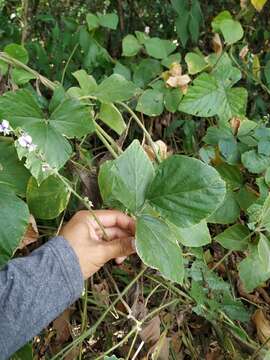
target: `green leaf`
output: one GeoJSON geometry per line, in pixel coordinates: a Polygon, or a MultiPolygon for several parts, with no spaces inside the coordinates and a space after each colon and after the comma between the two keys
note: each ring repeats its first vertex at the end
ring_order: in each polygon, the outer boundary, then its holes
{"type": "Polygon", "coordinates": [[[140,87],[144,87],[153,79],[161,74],[162,70],[162,68],[159,61],[154,59],[143,59],[135,69],[134,73],[133,80],[136,85],[140,87]]]}
{"type": "Polygon", "coordinates": [[[179,106],[179,110],[192,115],[203,117],[211,117],[217,115],[227,120],[235,116],[245,114],[247,99],[247,91],[243,88],[226,88],[222,86],[222,84],[217,81],[213,75],[202,73],[194,80],[193,85],[189,88],[187,93],[184,97],[179,106]]]}
{"type": "Polygon", "coordinates": [[[235,194],[232,190],[228,189],[227,190],[226,195],[223,202],[222,203],[216,210],[216,211],[207,218],[207,221],[211,223],[224,224],[230,224],[236,221],[240,214],[240,208],[237,201],[236,200],[235,194]]]}
{"type": "Polygon", "coordinates": [[[168,158],[160,164],[155,177],[147,192],[147,198],[151,206],[161,213],[161,215],[176,225],[182,227],[189,227],[198,223],[214,212],[217,207],[222,203],[225,195],[225,184],[215,169],[194,158],[190,158],[185,156],[176,155],[168,158]]]}
{"type": "Polygon", "coordinates": [[[270,231],[270,196],[269,194],[265,201],[262,208],[262,211],[260,219],[257,220],[260,220],[260,226],[268,231],[270,231]]]}
{"type": "Polygon", "coordinates": [[[29,82],[30,80],[35,79],[36,79],[36,76],[25,70],[24,69],[14,68],[11,72],[13,81],[18,85],[23,85],[29,82]]]}
{"type": "Polygon", "coordinates": [[[244,287],[247,292],[251,292],[257,287],[261,285],[270,278],[270,272],[265,271],[265,266],[261,260],[259,256],[258,251],[256,246],[252,246],[250,249],[250,253],[248,257],[241,261],[239,265],[239,272],[240,278],[243,283],[244,287]]]}
{"type": "Polygon", "coordinates": [[[157,38],[151,38],[146,40],[144,44],[148,55],[157,59],[163,59],[167,57],[176,49],[176,45],[172,42],[168,40],[164,40],[156,37],[157,38]]]}
{"type": "Polygon", "coordinates": [[[231,19],[224,19],[220,24],[220,28],[221,32],[224,37],[225,41],[228,45],[231,45],[241,40],[244,34],[243,28],[239,22],[231,19]]]}
{"type": "MultiPolygon", "coordinates": [[[[53,168],[59,169],[63,166],[70,156],[72,152],[71,146],[62,134],[68,137],[80,137],[89,133],[94,129],[92,120],[87,107],[75,99],[64,99],[53,112],[48,120],[43,113],[37,101],[29,91],[25,90],[20,90],[16,92],[9,92],[0,97],[0,117],[8,119],[13,129],[20,128],[31,135],[33,143],[37,145],[39,151],[46,162],[53,168]]],[[[29,157],[33,160],[28,163],[34,176],[41,172],[40,169],[33,172],[30,163],[37,160],[33,155],[25,153],[22,148],[19,155],[29,157]]]]}
{"type": "Polygon", "coordinates": [[[229,250],[239,251],[243,251],[247,249],[249,241],[249,237],[250,233],[247,227],[243,225],[239,224],[235,224],[230,227],[226,229],[226,230],[215,237],[215,241],[219,243],[225,248],[229,250]]]}
{"type": "Polygon", "coordinates": [[[109,13],[105,14],[97,13],[100,25],[104,27],[106,27],[113,30],[117,30],[116,29],[118,25],[118,17],[116,13],[109,13]]]}
{"type": "Polygon", "coordinates": [[[180,40],[183,47],[184,49],[186,46],[187,42],[189,38],[189,33],[188,29],[189,21],[189,11],[185,9],[184,10],[181,14],[181,15],[176,18],[175,22],[177,34],[180,40]]]}
{"type": "Polygon", "coordinates": [[[261,173],[267,169],[270,165],[270,157],[268,156],[263,155],[259,154],[256,150],[252,150],[248,151],[243,154],[242,155],[241,159],[244,166],[249,172],[257,174],[261,173]]]}
{"type": "Polygon", "coordinates": [[[109,102],[124,101],[128,100],[134,96],[137,88],[131,81],[127,81],[123,76],[117,74],[113,74],[104,80],[98,87],[95,94],[94,94],[100,101],[105,102],[109,102]]]}
{"type": "Polygon", "coordinates": [[[196,74],[204,70],[208,65],[203,56],[196,53],[190,52],[186,54],[185,59],[186,64],[187,62],[188,69],[188,73],[192,75],[196,74]]]}
{"type": "Polygon", "coordinates": [[[71,74],[75,77],[79,84],[82,91],[82,96],[92,95],[97,89],[97,84],[95,79],[92,75],[88,75],[86,71],[84,70],[79,70],[71,74]]]}
{"type": "Polygon", "coordinates": [[[176,88],[177,89],[166,89],[164,97],[164,103],[165,107],[168,111],[173,113],[176,112],[179,106],[179,104],[183,96],[183,94],[180,89],[176,88]]]}
{"type": "Polygon", "coordinates": [[[6,53],[17,60],[25,64],[27,64],[29,60],[28,52],[27,51],[22,45],[18,45],[18,44],[13,43],[6,46],[5,45],[4,52],[6,53]]]}
{"type": "Polygon", "coordinates": [[[100,26],[99,19],[97,16],[91,13],[88,13],[86,16],[86,20],[88,27],[89,31],[91,31],[99,27],[100,26]]]}
{"type": "Polygon", "coordinates": [[[102,197],[104,201],[113,199],[119,201],[128,209],[135,214],[144,205],[146,190],[154,175],[154,170],[151,162],[140,145],[139,141],[134,140],[130,146],[126,149],[124,153],[115,160],[102,164],[99,175],[99,185],[102,197]]]}
{"type": "Polygon", "coordinates": [[[63,212],[67,205],[69,200],[70,194],[65,184],[58,178],[54,176],[49,176],[39,187],[36,180],[32,177],[29,181],[27,188],[27,192],[26,196],[28,205],[31,213],[38,219],[43,219],[47,220],[56,218],[59,214],[63,212]]]}
{"type": "Polygon", "coordinates": [[[173,63],[180,63],[181,61],[181,54],[179,53],[174,53],[176,54],[172,54],[162,60],[161,64],[167,68],[169,69],[173,63]]]}
{"type": "Polygon", "coordinates": [[[142,47],[141,45],[135,36],[130,34],[126,36],[125,36],[122,43],[123,52],[122,53],[123,56],[130,57],[134,56],[139,52],[142,47]]]}
{"type": "Polygon", "coordinates": [[[9,66],[8,63],[7,63],[2,60],[0,60],[0,75],[2,76],[6,75],[6,74],[8,71],[9,66]]]}
{"type": "Polygon", "coordinates": [[[164,108],[163,103],[163,93],[157,90],[153,89],[147,89],[139,98],[137,103],[136,110],[145,114],[149,116],[158,116],[162,113],[164,108]]]}
{"type": "Polygon", "coordinates": [[[126,66],[121,63],[122,62],[117,61],[113,71],[114,71],[115,74],[118,74],[122,76],[127,80],[131,80],[131,70],[126,66]]]}
{"type": "Polygon", "coordinates": [[[178,245],[174,233],[169,226],[169,225],[159,218],[147,215],[142,215],[138,217],[136,228],[136,246],[138,254],[145,264],[159,270],[164,277],[174,282],[183,283],[184,269],[182,256],[180,247],[178,245]]]}
{"type": "Polygon", "coordinates": [[[16,196],[14,192],[5,185],[0,183],[0,267],[6,263],[13,254],[23,236],[26,231],[28,224],[30,214],[29,213],[27,205],[20,199],[16,196]]]}
{"type": "Polygon", "coordinates": [[[223,163],[216,166],[216,169],[224,180],[234,189],[235,188],[239,188],[243,183],[243,177],[238,167],[237,166],[233,166],[225,163],[223,163]]]}
{"type": "Polygon", "coordinates": [[[225,20],[232,20],[232,17],[229,11],[225,10],[225,11],[220,12],[213,20],[211,24],[212,26],[213,32],[220,32],[220,27],[221,23],[225,20]]]}
{"type": "Polygon", "coordinates": [[[126,125],[120,112],[114,104],[110,103],[102,103],[98,117],[106,124],[112,129],[120,135],[121,135],[126,128],[126,125]]]}
{"type": "Polygon", "coordinates": [[[33,358],[32,344],[30,343],[24,346],[14,354],[11,356],[10,360],[32,360],[33,358]]]}
{"type": "Polygon", "coordinates": [[[258,198],[254,192],[249,188],[247,186],[243,186],[235,195],[235,197],[239,205],[242,210],[247,211],[247,210],[258,198]]]}
{"type": "Polygon", "coordinates": [[[261,260],[265,268],[265,272],[270,272],[270,244],[269,240],[264,234],[260,233],[260,237],[258,245],[258,253],[261,260]]]}
{"type": "Polygon", "coordinates": [[[19,195],[24,196],[26,192],[26,188],[28,180],[29,180],[30,174],[24,166],[22,162],[19,161],[17,153],[13,143],[5,141],[0,141],[0,183],[3,183],[7,185],[19,195]]]}
{"type": "Polygon", "coordinates": [[[182,245],[189,247],[200,247],[205,245],[211,243],[211,237],[206,221],[205,222],[204,220],[199,223],[188,228],[177,228],[177,232],[179,235],[179,241],[180,241],[182,245]]]}

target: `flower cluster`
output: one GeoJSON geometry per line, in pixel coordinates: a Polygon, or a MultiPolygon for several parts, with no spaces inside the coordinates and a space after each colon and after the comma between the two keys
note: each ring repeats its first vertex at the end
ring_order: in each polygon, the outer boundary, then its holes
{"type": "Polygon", "coordinates": [[[3,133],[4,135],[5,136],[10,134],[11,130],[9,123],[7,120],[3,119],[0,125],[0,133],[3,133]]]}
{"type": "Polygon", "coordinates": [[[18,138],[18,142],[21,147],[26,148],[30,151],[29,152],[35,151],[37,147],[37,145],[33,144],[32,139],[32,138],[29,134],[25,133],[24,133],[18,138]]]}

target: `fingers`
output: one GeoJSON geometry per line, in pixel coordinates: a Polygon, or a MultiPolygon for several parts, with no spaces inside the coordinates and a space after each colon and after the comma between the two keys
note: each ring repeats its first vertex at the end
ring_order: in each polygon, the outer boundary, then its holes
{"type": "Polygon", "coordinates": [[[105,231],[107,236],[106,240],[104,237],[103,231],[101,229],[97,229],[96,232],[96,233],[99,237],[99,239],[101,239],[110,241],[117,238],[123,238],[128,237],[134,235],[127,231],[123,230],[118,227],[112,227],[108,228],[105,228],[105,231]]]}
{"type": "MultiPolygon", "coordinates": [[[[134,219],[133,219],[127,215],[119,211],[115,210],[96,210],[95,213],[99,220],[105,228],[112,227],[119,227],[120,229],[128,231],[130,234],[134,235],[135,233],[135,223],[134,219]]],[[[99,227],[99,226],[93,217],[90,217],[91,225],[96,229],[100,228],[99,227]]],[[[88,213],[87,211],[88,215],[89,217],[89,211],[88,213]]]]}
{"type": "Polygon", "coordinates": [[[104,248],[105,262],[109,261],[109,260],[118,258],[122,257],[126,257],[136,252],[135,243],[135,239],[132,237],[128,237],[124,238],[120,238],[113,240],[109,242],[104,242],[104,245],[103,243],[104,248]]]}

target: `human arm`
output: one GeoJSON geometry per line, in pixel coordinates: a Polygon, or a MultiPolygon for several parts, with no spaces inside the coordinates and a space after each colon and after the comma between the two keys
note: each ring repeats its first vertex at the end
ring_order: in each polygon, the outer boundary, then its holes
{"type": "Polygon", "coordinates": [[[106,234],[106,241],[104,241],[103,233],[95,220],[88,211],[80,211],[64,226],[59,237],[54,238],[27,257],[11,260],[0,273],[0,360],[5,359],[36,335],[79,297],[83,289],[83,281],[92,275],[110,259],[129,255],[134,252],[134,248],[132,238],[135,226],[133,220],[127,216],[117,211],[95,211],[96,215],[104,227],[106,234]]]}

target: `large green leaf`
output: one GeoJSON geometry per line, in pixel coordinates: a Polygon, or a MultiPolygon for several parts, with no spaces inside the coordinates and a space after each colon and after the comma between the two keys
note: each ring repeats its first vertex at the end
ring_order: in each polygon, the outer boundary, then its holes
{"type": "Polygon", "coordinates": [[[217,207],[222,203],[225,195],[225,183],[220,177],[217,171],[213,168],[196,159],[183,156],[176,155],[170,157],[161,164],[158,169],[155,177],[147,192],[147,198],[150,204],[166,218],[178,226],[183,227],[188,227],[198,223],[209,215],[214,212],[217,207]]]}
{"type": "Polygon", "coordinates": [[[250,232],[246,226],[239,224],[235,224],[230,227],[226,229],[226,230],[215,237],[215,241],[219,242],[224,248],[237,251],[244,250],[248,247],[249,237],[250,232]]]}
{"type": "Polygon", "coordinates": [[[179,108],[180,111],[197,116],[206,117],[211,117],[216,115],[227,120],[234,116],[241,115],[245,115],[247,99],[247,91],[243,88],[225,88],[220,81],[219,83],[214,76],[210,74],[203,73],[194,80],[193,85],[189,88],[187,93],[181,102],[179,108]]]}
{"type": "Polygon", "coordinates": [[[208,65],[203,56],[193,52],[190,52],[186,54],[185,59],[186,64],[187,62],[188,70],[189,74],[193,75],[198,73],[205,69],[208,65]]]}
{"type": "Polygon", "coordinates": [[[110,29],[116,30],[116,29],[118,25],[118,15],[115,13],[107,13],[105,14],[97,13],[100,25],[104,27],[106,27],[110,29]]]}
{"type": "Polygon", "coordinates": [[[235,43],[241,39],[243,37],[244,33],[243,29],[240,23],[237,21],[230,19],[225,19],[221,21],[220,26],[220,32],[221,30],[223,37],[224,35],[225,42],[229,45],[231,45],[235,43]]]}
{"type": "Polygon", "coordinates": [[[159,218],[148,215],[142,215],[137,219],[136,234],[136,244],[137,252],[145,264],[159,270],[164,277],[172,281],[182,283],[184,275],[184,269],[182,256],[180,247],[178,246],[175,234],[171,229],[169,225],[159,218]]]}
{"type": "Polygon", "coordinates": [[[265,264],[261,260],[256,246],[252,246],[250,249],[250,253],[248,257],[241,261],[239,265],[239,271],[240,279],[242,280],[244,287],[247,292],[251,292],[257,287],[261,285],[270,278],[270,272],[265,270],[265,264]]]}
{"type": "Polygon", "coordinates": [[[145,194],[148,184],[153,178],[154,174],[154,170],[150,160],[145,153],[140,144],[137,140],[134,140],[132,144],[126,149],[124,153],[115,160],[104,164],[101,167],[99,177],[99,184],[101,193],[104,201],[113,199],[120,202],[133,213],[137,212],[142,206],[145,200],[145,194]]]}
{"type": "Polygon", "coordinates": [[[160,115],[163,111],[164,108],[163,103],[163,93],[157,90],[153,89],[147,89],[147,90],[143,92],[143,93],[138,100],[138,104],[137,105],[136,110],[141,112],[149,116],[156,116],[160,115]]]}
{"type": "Polygon", "coordinates": [[[138,65],[135,69],[134,73],[133,80],[136,85],[140,87],[145,87],[150,81],[156,77],[161,74],[162,70],[162,66],[161,66],[159,61],[154,59],[143,59],[138,65]]]}
{"type": "Polygon", "coordinates": [[[50,176],[39,186],[35,179],[32,177],[29,181],[27,188],[27,201],[29,208],[31,212],[36,218],[43,219],[53,219],[57,217],[66,207],[69,201],[70,193],[65,184],[61,180],[54,176],[50,176]]]}
{"type": "Polygon", "coordinates": [[[98,117],[106,124],[120,135],[121,135],[126,128],[126,125],[124,121],[121,113],[114,104],[110,103],[102,103],[98,117]]]}
{"type": "Polygon", "coordinates": [[[258,245],[258,253],[261,260],[264,265],[265,269],[266,272],[270,272],[270,242],[269,240],[264,234],[260,233],[260,237],[258,245]]]}
{"type": "Polygon", "coordinates": [[[211,243],[211,237],[206,221],[205,222],[204,220],[199,223],[188,228],[177,228],[177,232],[179,235],[179,241],[184,245],[188,247],[200,247],[205,245],[211,243]]]}
{"type": "MultiPolygon", "coordinates": [[[[94,128],[91,116],[87,106],[83,105],[75,99],[64,99],[55,109],[48,120],[36,100],[30,92],[26,90],[20,90],[16,92],[8,92],[0,98],[0,116],[8,120],[13,128],[21,128],[31,136],[35,145],[37,146],[42,158],[46,162],[52,167],[59,169],[66,163],[72,152],[71,146],[64,136],[71,137],[80,137],[93,131],[94,128]]],[[[28,155],[21,153],[22,156],[28,155]]],[[[34,176],[36,175],[30,170],[34,176]]]]}
{"type": "Polygon", "coordinates": [[[157,59],[163,59],[167,57],[169,55],[176,49],[176,45],[172,42],[168,40],[164,40],[159,38],[150,38],[145,41],[144,44],[148,55],[157,59]]]}
{"type": "Polygon", "coordinates": [[[270,196],[269,194],[265,201],[263,205],[261,214],[260,219],[258,219],[261,228],[267,230],[269,233],[270,231],[270,196]]]}
{"type": "Polygon", "coordinates": [[[26,231],[29,219],[30,214],[27,205],[23,201],[16,196],[14,192],[5,185],[0,183],[0,267],[5,264],[5,263],[13,254],[23,236],[26,231]]]}
{"type": "Polygon", "coordinates": [[[134,35],[128,34],[130,35],[125,36],[122,43],[123,51],[123,56],[130,57],[134,56],[139,52],[142,47],[138,40],[137,39],[134,35]]]}
{"type": "Polygon", "coordinates": [[[241,158],[242,162],[245,167],[249,172],[257,174],[261,173],[267,169],[270,165],[270,157],[260,154],[255,150],[251,150],[244,153],[243,153],[241,158]]]}
{"type": "Polygon", "coordinates": [[[236,221],[240,214],[240,208],[238,203],[236,199],[235,193],[229,188],[228,188],[223,202],[221,204],[207,219],[208,223],[226,224],[230,224],[236,221]]]}
{"type": "Polygon", "coordinates": [[[5,46],[4,51],[5,52],[12,57],[16,59],[25,64],[27,64],[29,60],[28,52],[27,51],[24,47],[24,46],[17,44],[13,43],[5,46]]]}
{"type": "Polygon", "coordinates": [[[26,188],[28,180],[29,180],[30,174],[24,166],[22,162],[19,161],[17,153],[13,143],[6,141],[0,141],[0,183],[3,183],[7,185],[12,189],[19,195],[24,196],[26,192],[26,188]]]}
{"type": "Polygon", "coordinates": [[[113,74],[104,80],[98,87],[95,94],[94,94],[97,98],[103,102],[110,102],[123,101],[128,100],[135,95],[137,88],[132,82],[127,80],[122,76],[118,74],[113,74]]]}

